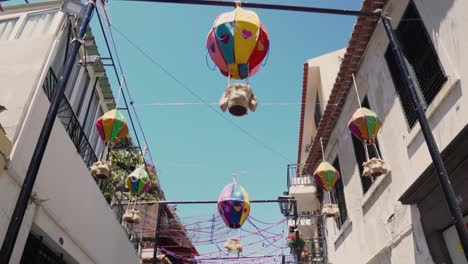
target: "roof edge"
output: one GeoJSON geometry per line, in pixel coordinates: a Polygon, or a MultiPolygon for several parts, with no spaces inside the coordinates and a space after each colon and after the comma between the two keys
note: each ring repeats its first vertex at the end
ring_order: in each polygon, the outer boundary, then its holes
{"type": "MultiPolygon", "coordinates": [[[[357,17],[347,48],[342,61],[334,84],[314,138],[311,149],[307,158],[304,169],[306,173],[314,170],[321,158],[321,151],[320,142],[322,138],[325,149],[327,147],[331,134],[340,115],[347,95],[351,87],[352,81],[352,74],[356,73],[359,68],[361,60],[364,55],[368,44],[375,30],[377,23],[377,19],[370,17],[357,17]]],[[[364,0],[360,11],[370,11],[378,9],[382,9],[388,0],[364,0]]]]}

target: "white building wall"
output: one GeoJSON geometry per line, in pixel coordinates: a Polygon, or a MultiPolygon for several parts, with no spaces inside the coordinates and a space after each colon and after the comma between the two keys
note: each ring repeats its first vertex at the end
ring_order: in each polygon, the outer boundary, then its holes
{"type": "MultiPolygon", "coordinates": [[[[60,121],[56,119],[33,191],[34,198],[28,207],[10,264],[19,263],[29,232],[44,236],[44,242],[57,253],[63,253],[67,263],[139,263],[139,258],[122,227],[104,198],[86,166],[60,121]],[[63,238],[63,245],[59,242],[63,238]]],[[[14,143],[11,160],[6,173],[0,176],[0,241],[3,241],[18,195],[49,106],[49,102],[42,88],[42,84],[51,61],[50,59],[56,38],[52,35],[24,41],[16,40],[0,41],[0,103],[9,109],[0,115],[0,121],[14,143]]],[[[54,24],[57,29],[61,28],[64,20],[59,20],[63,22],[54,24]]],[[[34,5],[34,9],[38,10],[45,7],[34,5]]],[[[58,6],[57,2],[51,5],[58,6]]],[[[50,7],[51,3],[44,6],[50,7]]]]}
{"type": "Polygon", "coordinates": [[[306,150],[306,146],[312,143],[313,136],[315,136],[316,130],[314,121],[315,105],[317,93],[318,92],[321,106],[321,110],[323,113],[334,82],[339,69],[340,62],[346,49],[341,49],[306,61],[308,66],[306,76],[303,78],[307,78],[306,89],[306,101],[304,115],[304,127],[302,128],[303,134],[301,150],[301,157],[300,164],[305,164],[308,153],[306,150]]]}
{"type": "MultiPolygon", "coordinates": [[[[384,178],[379,178],[364,196],[358,169],[356,164],[351,136],[347,128],[347,123],[358,106],[355,90],[351,89],[326,151],[328,160],[339,155],[349,218],[340,231],[333,220],[327,220],[329,258],[331,263],[408,263],[433,263],[427,247],[419,219],[419,214],[416,206],[405,206],[398,202],[399,198],[432,162],[418,124],[409,130],[383,54],[389,42],[380,23],[371,40],[356,76],[361,100],[367,94],[371,108],[375,110],[384,123],[378,137],[383,158],[390,167],[391,173],[384,178]]],[[[468,8],[466,1],[414,0],[431,37],[448,79],[446,83],[426,112],[436,141],[441,150],[446,147],[468,122],[468,100],[466,84],[468,73],[467,28],[466,15],[468,8]]],[[[395,28],[407,4],[408,0],[395,0],[388,3],[384,11],[389,13],[395,28]]]]}

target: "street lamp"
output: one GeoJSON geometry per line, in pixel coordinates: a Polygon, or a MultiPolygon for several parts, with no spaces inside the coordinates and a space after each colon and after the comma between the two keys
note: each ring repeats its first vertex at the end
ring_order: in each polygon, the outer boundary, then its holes
{"type": "Polygon", "coordinates": [[[290,230],[290,232],[294,232],[295,233],[296,247],[295,249],[298,262],[299,264],[300,258],[300,254],[301,254],[299,246],[299,238],[298,223],[297,200],[286,192],[284,194],[278,197],[278,201],[280,208],[282,214],[286,217],[288,217],[293,216],[294,224],[294,225],[290,230]]]}
{"type": "Polygon", "coordinates": [[[290,216],[292,209],[293,211],[293,207],[294,201],[293,203],[294,197],[285,193],[285,194],[282,195],[278,197],[278,201],[280,208],[281,213],[286,217],[290,216]]]}

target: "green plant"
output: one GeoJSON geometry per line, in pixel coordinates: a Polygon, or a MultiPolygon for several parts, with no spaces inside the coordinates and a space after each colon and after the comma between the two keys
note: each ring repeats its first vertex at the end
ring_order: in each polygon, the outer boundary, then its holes
{"type": "MultiPolygon", "coordinates": [[[[143,155],[138,151],[136,151],[132,148],[126,148],[112,151],[110,156],[112,163],[112,177],[101,183],[101,189],[105,198],[109,201],[114,200],[119,201],[130,200],[133,198],[129,193],[125,185],[125,178],[138,167],[144,165],[145,165],[143,155]]],[[[157,177],[157,172],[154,166],[145,166],[149,175],[150,180],[152,184],[148,191],[138,198],[140,200],[160,200],[163,196],[157,177]]]]}
{"type": "Polygon", "coordinates": [[[289,247],[294,250],[298,248],[301,252],[302,251],[305,245],[305,240],[300,237],[297,240],[295,234],[290,234],[292,235],[288,235],[287,239],[288,243],[288,247],[289,247]]]}

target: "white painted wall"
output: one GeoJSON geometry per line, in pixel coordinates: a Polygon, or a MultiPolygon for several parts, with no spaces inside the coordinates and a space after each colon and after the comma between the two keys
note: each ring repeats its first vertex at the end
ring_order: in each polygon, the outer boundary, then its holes
{"type": "MultiPolygon", "coordinates": [[[[345,195],[349,219],[339,231],[333,220],[326,221],[329,259],[331,263],[433,263],[427,248],[419,219],[419,212],[415,206],[405,206],[398,202],[399,198],[432,162],[418,125],[409,131],[400,102],[395,90],[384,56],[388,41],[382,26],[378,24],[356,76],[361,99],[367,94],[371,107],[382,118],[383,126],[378,137],[383,158],[390,165],[391,173],[384,178],[379,178],[364,196],[356,163],[351,136],[347,129],[347,122],[357,107],[356,94],[351,89],[326,151],[327,158],[331,160],[338,155],[345,187],[345,195]]],[[[445,1],[433,0],[415,0],[416,5],[431,36],[444,69],[449,79],[427,111],[428,118],[438,145],[442,151],[448,144],[468,122],[468,100],[466,82],[468,75],[468,41],[466,15],[468,8],[466,1],[456,0],[445,1]]],[[[407,0],[389,1],[384,11],[389,12],[395,27],[407,4],[407,0]]]]}
{"type": "Polygon", "coordinates": [[[307,82],[306,87],[307,90],[306,95],[306,102],[309,102],[305,105],[303,133],[300,164],[304,164],[307,158],[308,152],[306,152],[306,145],[311,144],[316,132],[314,120],[315,106],[316,97],[318,92],[323,113],[334,82],[339,69],[340,63],[346,49],[341,49],[324,55],[308,60],[307,82]]]}
{"type": "MultiPolygon", "coordinates": [[[[61,123],[57,118],[50,138],[33,191],[36,198],[29,206],[16,244],[11,263],[19,263],[26,240],[30,231],[38,235],[43,235],[46,243],[56,252],[63,253],[68,263],[139,263],[139,259],[125,232],[107,203],[61,123]],[[60,246],[59,238],[63,238],[64,243],[60,246]]],[[[7,131],[9,137],[14,139],[14,145],[10,163],[6,173],[0,177],[0,242],[3,240],[20,189],[49,106],[49,101],[42,89],[42,83],[50,62],[49,54],[53,54],[52,49],[55,37],[51,36],[29,41],[0,41],[0,103],[9,109],[0,116],[0,121],[7,131]]]]}

